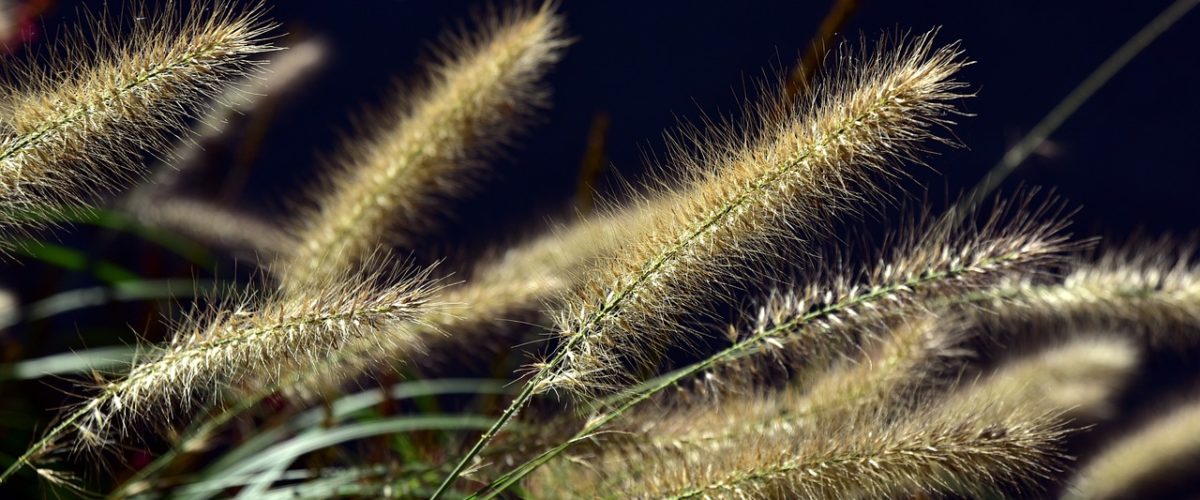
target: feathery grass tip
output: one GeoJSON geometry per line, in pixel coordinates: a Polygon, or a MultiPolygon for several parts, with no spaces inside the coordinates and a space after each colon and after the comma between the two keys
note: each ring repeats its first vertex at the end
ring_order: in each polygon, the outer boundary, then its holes
{"type": "Polygon", "coordinates": [[[425,90],[410,98],[403,109],[394,109],[381,118],[365,140],[350,145],[336,171],[316,192],[316,206],[296,219],[297,246],[279,267],[284,285],[298,291],[327,280],[357,266],[381,244],[416,245],[429,228],[432,216],[442,210],[448,198],[460,194],[482,170],[481,155],[510,139],[522,116],[545,105],[548,94],[537,81],[557,61],[568,42],[562,37],[562,20],[548,3],[537,10],[519,9],[487,17],[478,33],[451,37],[433,69],[425,90]]]}
{"type": "Polygon", "coordinates": [[[134,18],[125,26],[109,20],[113,13],[92,22],[93,41],[80,36],[68,38],[46,64],[33,63],[10,70],[0,95],[0,219],[4,225],[17,228],[36,224],[27,212],[54,211],[68,204],[87,204],[92,198],[124,187],[131,178],[142,173],[141,154],[169,151],[168,139],[185,132],[187,122],[239,77],[258,70],[254,55],[275,49],[263,40],[273,25],[263,19],[262,7],[238,8],[232,2],[215,1],[182,13],[171,3],[150,13],[140,6],[121,13],[134,18]]]}
{"type": "Polygon", "coordinates": [[[909,39],[881,41],[872,53],[842,52],[837,69],[826,80],[814,100],[790,106],[772,100],[754,111],[762,123],[749,125],[747,132],[699,138],[700,154],[679,154],[683,172],[693,179],[659,212],[659,220],[596,272],[582,291],[566,303],[557,326],[564,340],[559,357],[550,363],[551,377],[538,381],[540,390],[565,389],[575,393],[618,388],[654,372],[666,347],[690,344],[689,334],[678,327],[681,315],[701,313],[722,291],[722,284],[740,278],[774,259],[802,260],[828,229],[832,217],[874,208],[864,199],[883,192],[878,180],[903,176],[902,164],[918,161],[927,141],[948,142],[933,131],[948,124],[963,85],[951,78],[965,64],[956,46],[934,47],[932,33],[909,39]]]}

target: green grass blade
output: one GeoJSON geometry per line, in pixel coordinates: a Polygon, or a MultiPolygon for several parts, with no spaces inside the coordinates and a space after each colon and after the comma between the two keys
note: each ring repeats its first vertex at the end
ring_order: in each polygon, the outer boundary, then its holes
{"type": "MultiPolygon", "coordinates": [[[[268,472],[275,468],[288,466],[297,458],[305,454],[346,442],[375,436],[425,430],[478,430],[485,429],[492,424],[492,419],[486,416],[470,415],[437,416],[432,415],[414,415],[389,418],[327,429],[318,428],[312,429],[284,442],[280,443],[227,468],[221,477],[188,485],[175,494],[181,498],[208,498],[233,485],[225,478],[237,478],[250,474],[268,472]]],[[[270,476],[270,483],[275,481],[278,477],[270,476]]]]}
{"type": "MultiPolygon", "coordinates": [[[[325,422],[326,414],[325,408],[315,408],[302,413],[281,426],[260,432],[217,460],[202,475],[203,479],[226,475],[233,466],[292,433],[321,426],[325,422]]],[[[482,379],[436,379],[404,382],[393,385],[389,390],[391,399],[399,400],[443,394],[501,394],[505,392],[505,382],[500,380],[482,379]]],[[[359,412],[372,407],[388,399],[383,389],[372,389],[340,398],[332,403],[331,411],[333,424],[340,423],[359,412]]]]}
{"type": "Polygon", "coordinates": [[[118,282],[110,286],[99,286],[66,291],[51,296],[34,303],[29,306],[23,318],[5,318],[0,321],[0,328],[8,327],[21,321],[31,321],[44,319],[75,310],[103,305],[113,302],[126,302],[161,299],[176,299],[215,296],[226,289],[213,280],[167,279],[169,280],[142,280],[118,282]]]}
{"type": "Polygon", "coordinates": [[[55,266],[75,271],[88,272],[100,280],[112,284],[141,279],[137,274],[112,262],[91,259],[84,253],[74,249],[53,243],[24,239],[12,243],[12,249],[14,254],[36,259],[55,266]]]}
{"type": "MultiPolygon", "coordinates": [[[[28,210],[10,215],[13,220],[35,222],[54,225],[71,223],[76,224],[85,224],[127,233],[166,249],[202,267],[211,268],[215,265],[215,258],[204,246],[174,233],[146,226],[123,212],[108,209],[79,206],[61,206],[42,210],[28,210]]],[[[20,242],[5,242],[4,245],[18,246],[20,242]]]]}
{"type": "Polygon", "coordinates": [[[34,379],[46,376],[85,373],[95,370],[110,370],[121,367],[127,367],[136,354],[136,348],[131,346],[113,346],[96,348],[67,353],[57,354],[0,366],[0,380],[10,379],[23,380],[34,379]]]}

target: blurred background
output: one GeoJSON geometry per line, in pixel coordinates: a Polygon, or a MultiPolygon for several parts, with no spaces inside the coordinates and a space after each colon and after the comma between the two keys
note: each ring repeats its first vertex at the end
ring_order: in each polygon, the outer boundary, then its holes
{"type": "MultiPolygon", "coordinates": [[[[603,194],[619,176],[635,180],[651,156],[663,159],[663,133],[678,124],[736,112],[761,80],[792,71],[814,43],[831,10],[841,12],[831,44],[900,31],[922,32],[940,26],[939,42],[960,40],[967,55],[976,62],[962,76],[979,95],[963,106],[976,116],[962,118],[955,131],[965,148],[940,150],[909,188],[929,187],[931,199],[955,197],[977,183],[1002,154],[1107,57],[1171,2],[1126,2],[896,2],[832,0],[804,2],[566,1],[561,5],[577,41],[549,80],[554,93],[552,107],[495,163],[494,174],[478,192],[464,197],[456,218],[445,226],[447,244],[454,248],[501,240],[573,207],[583,170],[603,194]]],[[[394,83],[418,80],[434,39],[482,7],[477,1],[360,0],[343,2],[293,1],[270,3],[270,16],[282,23],[280,45],[319,39],[324,54],[307,78],[248,117],[236,118],[228,141],[206,146],[207,155],[220,157],[186,189],[267,218],[287,217],[293,201],[312,183],[323,159],[333,157],[368,109],[392,102],[394,83]]],[[[1004,186],[1037,185],[1052,187],[1081,211],[1076,218],[1079,233],[1123,236],[1136,232],[1189,232],[1194,226],[1200,198],[1194,195],[1200,175],[1200,159],[1193,153],[1200,102],[1191,90],[1200,86],[1195,50],[1200,42],[1200,14],[1181,19],[1102,88],[1020,167],[1004,186]]],[[[121,10],[118,2],[34,0],[13,8],[21,17],[9,49],[21,56],[20,44],[37,45],[76,24],[83,11],[121,10]]],[[[127,252],[114,252],[109,258],[135,257],[127,252]]]]}
{"type": "MultiPolygon", "coordinates": [[[[429,248],[409,249],[418,262],[447,258],[450,268],[589,209],[591,185],[602,197],[626,180],[638,180],[648,163],[664,160],[664,133],[679,123],[735,114],[765,78],[787,77],[814,45],[910,30],[916,34],[939,26],[938,42],[958,41],[974,64],[961,75],[979,95],[963,105],[974,116],[961,118],[954,131],[965,148],[943,149],[905,187],[940,207],[974,186],[1013,145],[1085,77],[1171,2],[1167,1],[836,1],[564,0],[561,6],[576,42],[551,76],[552,104],[494,163],[493,174],[475,191],[464,196],[429,248]]],[[[306,76],[245,114],[230,118],[229,134],[203,143],[202,168],[186,171],[179,191],[276,226],[293,213],[297,202],[368,110],[390,103],[396,82],[419,80],[433,40],[481,7],[480,1],[412,0],[283,1],[271,2],[269,15],[281,23],[279,46],[315,41],[321,48],[306,76]]],[[[1074,234],[1102,236],[1116,242],[1163,234],[1188,235],[1195,230],[1200,209],[1200,158],[1198,154],[1200,13],[1192,12],[1164,33],[1077,111],[1006,180],[1003,191],[1033,185],[1051,188],[1076,209],[1074,234]]],[[[0,343],[0,364],[91,347],[133,344],[139,337],[159,341],[166,332],[158,318],[172,314],[168,302],[139,300],[113,284],[138,280],[155,281],[183,301],[212,282],[243,281],[254,268],[238,255],[192,239],[136,230],[115,211],[114,219],[67,225],[43,238],[52,243],[0,264],[0,286],[10,289],[0,343]],[[64,291],[94,291],[49,303],[64,291]]],[[[9,59],[30,58],[88,12],[123,9],[119,2],[33,0],[8,3],[3,31],[9,59]]],[[[21,449],[51,409],[61,405],[65,381],[45,378],[4,384],[0,436],[5,454],[21,449]]]]}
{"type": "MultiPolygon", "coordinates": [[[[451,236],[487,240],[572,205],[584,158],[589,158],[589,137],[599,136],[598,152],[603,155],[600,191],[618,173],[635,178],[650,156],[663,154],[662,133],[679,123],[736,111],[759,79],[795,69],[799,57],[807,52],[832,8],[847,9],[832,42],[899,31],[921,32],[940,26],[939,42],[959,41],[974,64],[962,76],[979,94],[964,105],[975,116],[961,119],[955,131],[965,148],[943,151],[930,162],[936,175],[920,178],[938,197],[972,187],[1008,148],[1105,59],[1171,2],[1006,1],[998,2],[766,1],[566,1],[561,5],[577,42],[550,78],[554,106],[496,162],[494,178],[477,194],[464,199],[459,222],[472,228],[448,228],[451,236]]],[[[363,110],[390,102],[393,83],[418,80],[433,40],[487,3],[478,1],[354,0],[342,2],[306,1],[269,2],[270,16],[282,23],[280,46],[315,37],[325,43],[325,58],[308,80],[275,103],[249,134],[234,134],[237,173],[231,179],[217,171],[199,190],[266,216],[287,216],[287,200],[310,184],[321,158],[333,156],[363,110]]],[[[1192,92],[1200,83],[1195,51],[1200,44],[1200,14],[1181,19],[1086,103],[1007,183],[1051,186],[1082,210],[1076,219],[1081,231],[1124,235],[1141,228],[1153,233],[1191,230],[1200,200],[1193,194],[1200,178],[1200,159],[1193,152],[1200,101],[1192,92]]],[[[38,16],[27,21],[28,41],[36,44],[76,22],[83,7],[120,9],[119,2],[33,0],[38,16]]]]}

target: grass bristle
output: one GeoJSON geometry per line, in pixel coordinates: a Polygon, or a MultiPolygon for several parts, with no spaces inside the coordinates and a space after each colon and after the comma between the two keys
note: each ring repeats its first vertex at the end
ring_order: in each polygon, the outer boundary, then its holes
{"type": "Polygon", "coordinates": [[[562,36],[563,20],[548,6],[537,9],[519,9],[486,15],[477,31],[448,37],[422,91],[404,93],[404,104],[377,118],[361,140],[351,143],[337,162],[334,172],[315,193],[315,206],[294,219],[297,246],[279,267],[282,282],[291,289],[301,290],[362,265],[362,261],[381,244],[416,248],[450,197],[461,195],[485,171],[482,159],[513,136],[524,116],[546,104],[547,94],[538,81],[560,57],[567,42],[562,36]]]}
{"type": "Polygon", "coordinates": [[[255,55],[275,49],[264,38],[274,25],[264,19],[262,7],[239,7],[231,2],[217,1],[182,12],[171,2],[156,8],[134,7],[116,14],[106,12],[90,22],[91,37],[67,37],[48,59],[35,59],[23,66],[7,65],[7,82],[0,91],[0,219],[9,229],[37,227],[40,212],[53,213],[66,205],[91,204],[98,197],[126,187],[144,171],[142,155],[169,152],[169,140],[185,132],[188,121],[229,88],[230,83],[260,70],[255,55]]]}
{"type": "Polygon", "coordinates": [[[678,169],[688,180],[658,207],[657,220],[617,253],[617,257],[596,269],[581,293],[566,301],[557,324],[567,351],[564,362],[544,388],[583,393],[613,390],[656,370],[667,346],[689,344],[694,338],[678,327],[680,316],[702,312],[729,292],[721,285],[774,260],[809,258],[813,241],[823,239],[832,217],[873,209],[870,199],[878,199],[885,185],[904,175],[902,165],[917,161],[927,141],[940,140],[933,130],[948,124],[963,85],[951,78],[965,64],[956,46],[934,47],[931,34],[882,42],[871,51],[843,51],[837,69],[826,78],[819,98],[792,106],[769,100],[750,114],[757,119],[743,130],[699,137],[698,153],[677,158],[678,169]]]}

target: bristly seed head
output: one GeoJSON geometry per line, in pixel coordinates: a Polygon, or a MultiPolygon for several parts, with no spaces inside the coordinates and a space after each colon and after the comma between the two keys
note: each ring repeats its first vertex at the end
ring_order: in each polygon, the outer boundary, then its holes
{"type": "Polygon", "coordinates": [[[273,384],[288,367],[313,367],[349,343],[373,339],[378,345],[390,338],[378,333],[389,328],[412,327],[423,316],[440,306],[430,300],[437,289],[431,286],[427,270],[401,278],[386,288],[376,288],[377,275],[335,282],[309,291],[303,298],[280,293],[264,298],[245,296],[237,306],[215,307],[209,313],[192,315],[180,327],[169,345],[146,354],[124,377],[101,385],[99,394],[83,406],[90,413],[76,425],[97,443],[107,440],[110,429],[122,430],[147,414],[157,414],[165,419],[174,413],[173,408],[190,405],[194,398],[215,396],[214,390],[248,379],[273,384]]]}
{"type": "Polygon", "coordinates": [[[262,20],[262,7],[242,8],[223,0],[216,0],[211,6],[182,13],[171,3],[149,16],[143,7],[131,8],[127,15],[150,18],[121,27],[106,18],[92,21],[93,41],[77,36],[60,43],[59,53],[50,58],[49,67],[33,66],[9,68],[8,82],[0,90],[0,198],[0,224],[9,228],[38,226],[42,217],[30,217],[27,212],[58,213],[125,186],[132,177],[142,174],[141,154],[169,152],[168,141],[184,132],[189,119],[227,89],[233,80],[258,71],[259,63],[252,58],[257,54],[275,49],[263,40],[273,24],[262,20]]]}
{"type": "Polygon", "coordinates": [[[844,52],[835,71],[812,100],[795,106],[769,102],[750,114],[762,124],[715,134],[695,135],[700,148],[679,147],[680,172],[691,179],[678,191],[663,193],[658,219],[596,271],[584,291],[567,300],[557,323],[571,357],[553,376],[560,383],[597,391],[613,390],[657,370],[667,346],[688,346],[694,338],[678,326],[681,315],[700,314],[729,294],[728,285],[776,262],[798,262],[810,257],[814,242],[825,236],[833,217],[873,208],[865,200],[885,192],[878,180],[902,177],[901,164],[917,161],[926,140],[950,142],[933,134],[933,129],[947,125],[963,85],[951,78],[964,64],[956,45],[936,49],[929,34],[912,39],[880,42],[873,55],[844,52]]]}
{"type": "Polygon", "coordinates": [[[315,206],[295,218],[295,239],[298,244],[279,267],[283,284],[299,291],[357,267],[381,244],[415,248],[430,228],[435,214],[445,211],[446,198],[463,193],[481,175],[484,165],[480,160],[509,140],[520,125],[522,116],[545,106],[549,94],[538,81],[561,56],[568,41],[562,37],[563,21],[548,4],[536,10],[515,9],[506,13],[490,13],[479,32],[450,37],[422,92],[402,92],[406,103],[373,121],[378,125],[364,132],[366,139],[349,145],[334,174],[314,193],[315,206]]]}

